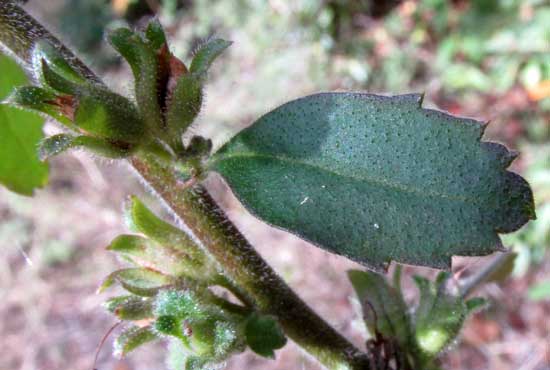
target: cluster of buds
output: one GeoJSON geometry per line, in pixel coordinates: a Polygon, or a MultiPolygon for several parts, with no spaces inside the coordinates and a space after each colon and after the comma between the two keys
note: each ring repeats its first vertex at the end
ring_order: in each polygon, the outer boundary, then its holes
{"type": "Polygon", "coordinates": [[[262,356],[274,357],[274,350],[283,347],[287,340],[274,317],[260,314],[252,307],[243,302],[235,303],[213,292],[210,288],[214,286],[223,287],[238,296],[239,292],[211,257],[185,233],[178,228],[160,219],[136,198],[131,198],[126,207],[126,221],[134,234],[120,235],[107,247],[133,266],[110,273],[99,288],[99,292],[118,284],[127,292],[123,295],[113,297],[106,301],[105,307],[127,325],[115,341],[115,353],[122,356],[145,343],[168,338],[172,342],[171,367],[175,369],[206,369],[227,359],[230,355],[243,351],[247,346],[262,356]]]}
{"type": "Polygon", "coordinates": [[[170,52],[164,31],[158,21],[152,20],[142,33],[123,28],[111,32],[108,37],[111,44],[130,65],[135,81],[134,92],[135,102],[110,90],[100,83],[87,79],[74,69],[56,48],[45,41],[35,43],[32,54],[34,79],[40,86],[20,86],[7,98],[7,103],[47,114],[66,126],[67,133],[52,136],[43,141],[39,149],[40,156],[43,160],[71,148],[83,147],[99,155],[111,158],[124,158],[138,151],[151,153],[162,159],[173,160],[189,164],[194,168],[200,160],[210,153],[212,145],[210,140],[199,136],[192,137],[186,146],[181,137],[196,118],[202,106],[203,87],[208,69],[215,60],[231,43],[220,39],[213,39],[205,43],[197,50],[189,68],[170,52]]]}
{"type": "Polygon", "coordinates": [[[413,276],[419,291],[419,301],[411,312],[410,305],[405,302],[400,287],[400,270],[396,269],[393,285],[383,276],[375,272],[354,270],[347,273],[360,301],[366,326],[371,336],[366,345],[371,355],[372,367],[378,369],[389,369],[392,362],[398,369],[413,369],[440,370],[437,361],[438,356],[456,339],[468,315],[484,306],[486,302],[481,298],[464,299],[458,290],[454,288],[454,282],[449,272],[441,272],[433,282],[421,276],[413,276]]]}

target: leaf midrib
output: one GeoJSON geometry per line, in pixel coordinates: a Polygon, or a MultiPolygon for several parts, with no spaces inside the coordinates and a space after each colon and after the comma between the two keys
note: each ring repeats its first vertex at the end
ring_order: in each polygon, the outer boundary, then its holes
{"type": "Polygon", "coordinates": [[[424,198],[441,198],[471,204],[477,205],[476,199],[463,196],[453,195],[446,194],[425,189],[419,189],[412,187],[407,187],[401,184],[389,182],[386,180],[374,177],[358,177],[347,174],[345,175],[338,172],[333,169],[327,168],[311,163],[284,156],[271,155],[255,152],[240,152],[242,153],[221,154],[207,166],[211,168],[215,167],[215,164],[224,160],[235,158],[251,158],[270,159],[302,166],[309,167],[341,177],[351,179],[355,181],[372,183],[377,186],[384,187],[410,194],[424,198]]]}

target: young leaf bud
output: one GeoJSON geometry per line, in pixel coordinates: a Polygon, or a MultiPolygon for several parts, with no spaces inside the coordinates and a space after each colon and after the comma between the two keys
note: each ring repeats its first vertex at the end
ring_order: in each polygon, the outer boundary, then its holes
{"type": "Polygon", "coordinates": [[[91,85],[79,90],[77,97],[77,106],[75,112],[74,123],[85,131],[90,133],[95,136],[101,137],[113,141],[118,141],[138,144],[144,140],[145,132],[145,127],[134,104],[124,97],[101,87],[91,85]]]}
{"type": "Polygon", "coordinates": [[[253,351],[262,356],[270,358],[274,358],[275,356],[274,350],[284,347],[287,341],[285,336],[275,317],[266,315],[259,315],[255,313],[249,317],[245,327],[246,343],[253,351]]]}
{"type": "Polygon", "coordinates": [[[55,47],[45,40],[39,40],[34,46],[32,50],[32,64],[36,80],[44,84],[43,73],[43,63],[45,62],[54,73],[71,82],[77,84],[85,84],[88,82],[84,77],[74,70],[55,47]]]}
{"type": "Polygon", "coordinates": [[[16,106],[21,108],[34,110],[48,115],[69,127],[75,129],[72,121],[74,118],[74,100],[71,95],[60,96],[51,91],[35,86],[22,86],[15,89],[2,103],[16,106]]]}
{"type": "Polygon", "coordinates": [[[190,72],[198,75],[203,76],[207,72],[211,65],[218,56],[227,48],[232,44],[232,42],[220,39],[212,39],[201,45],[197,51],[196,51],[190,67],[190,72]]]}
{"type": "MultiPolygon", "coordinates": [[[[425,361],[429,361],[434,358],[443,350],[455,339],[459,332],[469,311],[468,306],[462,297],[453,295],[447,292],[445,286],[450,277],[448,273],[441,272],[434,283],[422,277],[417,276],[413,277],[420,292],[420,297],[419,304],[414,313],[415,331],[415,335],[418,346],[422,352],[422,357],[425,361]]],[[[471,303],[473,309],[477,300],[471,303]]]]}
{"type": "Polygon", "coordinates": [[[111,298],[102,304],[110,312],[116,315],[120,320],[141,320],[153,317],[152,310],[152,303],[150,299],[145,298],[132,295],[125,296],[120,296],[111,298]]]}
{"type": "Polygon", "coordinates": [[[123,357],[135,349],[144,344],[153,341],[159,338],[151,327],[144,327],[140,328],[135,326],[132,326],[122,332],[114,342],[114,351],[115,355],[119,357],[123,357]]]}
{"type": "Polygon", "coordinates": [[[159,50],[163,46],[167,44],[167,40],[162,26],[157,18],[155,18],[149,22],[145,30],[145,36],[151,45],[154,50],[159,50]]]}
{"type": "Polygon", "coordinates": [[[126,59],[132,70],[135,82],[135,94],[140,113],[150,131],[158,134],[162,131],[163,125],[162,117],[158,95],[157,82],[159,78],[158,69],[158,60],[156,52],[152,45],[145,40],[137,33],[125,28],[114,30],[109,36],[109,40],[113,47],[126,59]]]}
{"type": "Polygon", "coordinates": [[[159,291],[173,283],[173,279],[159,272],[145,268],[129,268],[115,271],[106,278],[98,289],[98,293],[100,293],[111,286],[117,281],[123,288],[129,292],[140,296],[149,297],[156,295],[159,291]]]}
{"type": "Polygon", "coordinates": [[[166,115],[166,124],[169,131],[177,140],[181,140],[181,136],[196,118],[201,109],[202,101],[202,81],[197,75],[191,74],[184,74],[178,79],[167,106],[166,115]]]}
{"type": "Polygon", "coordinates": [[[215,279],[218,275],[215,261],[198,245],[184,232],[178,228],[160,219],[152,212],[136,197],[131,197],[126,206],[125,211],[126,220],[131,230],[141,233],[150,238],[158,244],[160,248],[164,250],[170,255],[174,256],[176,265],[171,265],[177,272],[177,276],[183,275],[201,281],[206,282],[215,279]]]}
{"type": "Polygon", "coordinates": [[[188,269],[188,264],[192,262],[190,257],[183,250],[168,244],[159,244],[150,239],[135,235],[119,235],[106,249],[115,252],[137,266],[152,268],[172,276],[185,276],[188,269]]]}

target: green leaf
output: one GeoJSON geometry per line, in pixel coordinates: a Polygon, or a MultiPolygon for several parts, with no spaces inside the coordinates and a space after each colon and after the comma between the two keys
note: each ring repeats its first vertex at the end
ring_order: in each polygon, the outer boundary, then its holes
{"type": "Polygon", "coordinates": [[[42,74],[43,73],[42,69],[43,61],[45,61],[50,68],[57,74],[68,80],[78,84],[83,84],[87,83],[87,80],[72,68],[59,51],[51,44],[45,40],[40,40],[34,44],[32,52],[32,63],[36,80],[39,81],[44,82],[42,74]]]}
{"type": "Polygon", "coordinates": [[[56,94],[51,91],[35,86],[22,86],[16,88],[3,102],[10,105],[15,105],[21,108],[29,109],[44,113],[50,116],[69,127],[74,129],[74,126],[70,120],[65,116],[62,113],[58,106],[51,103],[55,102],[58,97],[56,94]]]}
{"type": "Polygon", "coordinates": [[[148,266],[169,275],[180,276],[184,275],[187,271],[196,266],[190,258],[182,249],[175,248],[171,245],[165,245],[156,243],[150,239],[135,235],[121,235],[114,239],[107,249],[117,253],[125,258],[137,266],[148,266]]]}
{"type": "Polygon", "coordinates": [[[220,39],[213,39],[208,41],[199,47],[195,54],[190,67],[190,72],[198,75],[202,75],[206,73],[216,58],[227,48],[232,44],[232,42],[220,39]]]}
{"type": "Polygon", "coordinates": [[[217,273],[215,262],[184,232],[176,227],[160,219],[152,212],[136,197],[131,197],[127,203],[125,209],[125,213],[126,221],[130,229],[136,232],[142,233],[167,249],[170,249],[174,255],[179,256],[178,266],[182,268],[179,272],[183,273],[187,276],[202,280],[208,279],[215,276],[217,273]]]}
{"type": "Polygon", "coordinates": [[[62,93],[70,95],[75,95],[79,89],[79,85],[66,78],[50,67],[46,61],[43,59],[39,61],[40,65],[34,68],[40,68],[41,73],[37,78],[43,85],[62,93]]]}
{"type": "Polygon", "coordinates": [[[363,314],[368,330],[373,336],[377,333],[381,334],[384,338],[394,340],[404,349],[413,347],[412,342],[413,335],[406,304],[396,288],[390,285],[383,275],[370,271],[350,270],[348,276],[353,286],[363,310],[363,314]]]}
{"type": "Polygon", "coordinates": [[[276,318],[272,316],[264,315],[252,314],[246,323],[245,332],[247,345],[256,353],[264,357],[275,358],[275,354],[274,351],[281,348],[286,344],[287,340],[276,318]]]}
{"type": "Polygon", "coordinates": [[[103,139],[87,136],[75,136],[64,134],[58,134],[47,138],[40,143],[38,149],[39,158],[42,160],[46,160],[53,156],[57,155],[69,149],[83,147],[94,153],[104,157],[118,159],[127,157],[131,152],[132,147],[121,148],[114,145],[103,139]]]}
{"type": "Polygon", "coordinates": [[[468,314],[484,305],[485,301],[479,298],[474,298],[466,302],[458,295],[453,295],[447,292],[446,285],[451,274],[445,272],[441,272],[434,283],[420,276],[415,276],[414,280],[420,292],[419,304],[414,313],[415,336],[419,347],[422,352],[422,357],[429,362],[448,346],[458,335],[468,314]]]}
{"type": "Polygon", "coordinates": [[[170,100],[166,114],[166,120],[168,129],[172,132],[175,137],[180,137],[189,126],[195,119],[200,111],[202,103],[202,83],[196,75],[192,74],[184,74],[179,78],[170,100]]]}
{"type": "Polygon", "coordinates": [[[81,87],[77,94],[78,105],[75,111],[74,123],[85,131],[102,138],[129,143],[138,143],[142,142],[145,134],[145,127],[134,104],[124,97],[100,86],[94,86],[90,85],[85,87],[81,87]]]}
{"type": "Polygon", "coordinates": [[[100,293],[111,286],[116,282],[120,283],[127,291],[140,296],[154,296],[158,291],[172,283],[172,278],[151,269],[145,268],[128,268],[115,271],[108,276],[101,285],[98,291],[100,293]]]}
{"type": "Polygon", "coordinates": [[[153,316],[152,311],[152,303],[150,299],[136,296],[134,295],[129,295],[125,296],[120,296],[111,298],[102,304],[110,312],[116,315],[120,320],[140,320],[150,318],[153,316]]]}
{"type": "Polygon", "coordinates": [[[159,50],[163,45],[167,44],[167,40],[162,26],[158,19],[155,18],[149,22],[145,30],[145,36],[150,43],[152,48],[155,50],[159,50]]]}
{"type": "MultiPolygon", "coordinates": [[[[0,183],[13,191],[23,195],[32,195],[35,189],[42,187],[47,183],[48,175],[48,166],[40,161],[36,152],[36,146],[42,138],[42,126],[43,120],[36,114],[2,104],[0,108],[0,183]]],[[[9,58],[0,54],[0,101],[5,98],[14,87],[27,83],[27,78],[19,66],[9,58]]]]}
{"type": "Polygon", "coordinates": [[[327,250],[350,258],[375,268],[384,267],[390,260],[449,269],[452,255],[487,255],[501,246],[499,234],[516,230],[535,216],[531,189],[525,180],[516,174],[505,170],[514,157],[503,145],[480,141],[485,126],[477,121],[454,117],[441,112],[421,108],[421,95],[405,95],[389,97],[357,93],[322,93],[292,101],[263,116],[250,127],[239,133],[212,157],[208,167],[222,175],[238,197],[251,212],[268,223],[297,234],[327,250]]]}
{"type": "Polygon", "coordinates": [[[152,341],[158,338],[154,331],[149,327],[130,327],[121,333],[115,341],[114,344],[114,351],[116,356],[122,357],[126,355],[140,346],[144,344],[152,341]]]}
{"type": "MultiPolygon", "coordinates": [[[[158,62],[156,52],[151,44],[147,42],[137,33],[125,28],[121,28],[116,30],[109,34],[109,41],[118,52],[126,59],[132,70],[135,82],[135,95],[141,115],[152,132],[157,132],[162,126],[162,122],[157,85],[158,79],[158,62]]],[[[151,30],[148,34],[152,35],[151,30]]]]}

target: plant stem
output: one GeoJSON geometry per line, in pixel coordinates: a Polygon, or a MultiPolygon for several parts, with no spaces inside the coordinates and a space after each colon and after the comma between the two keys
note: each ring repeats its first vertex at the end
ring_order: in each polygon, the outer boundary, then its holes
{"type": "Polygon", "coordinates": [[[459,281],[459,289],[461,297],[466,297],[482,284],[485,283],[487,278],[492,274],[498,270],[512,258],[513,253],[510,252],[506,253],[500,253],[497,255],[488,263],[472,275],[459,281]]]}
{"type": "MultiPolygon", "coordinates": [[[[329,369],[370,369],[369,356],[360,351],[336,331],[303,302],[262,258],[228,218],[204,188],[200,185],[187,190],[172,168],[145,155],[130,158],[129,163],[166,205],[193,233],[202,244],[218,261],[226,273],[237,285],[245,290],[245,300],[252,303],[261,312],[274,315],[278,318],[287,335],[329,369]]],[[[31,50],[35,41],[41,39],[46,39],[59,48],[70,64],[91,80],[101,84],[100,79],[42,26],[11,0],[0,0],[0,44],[16,56],[29,69],[31,50]]]]}

